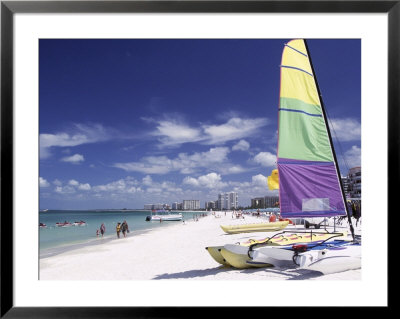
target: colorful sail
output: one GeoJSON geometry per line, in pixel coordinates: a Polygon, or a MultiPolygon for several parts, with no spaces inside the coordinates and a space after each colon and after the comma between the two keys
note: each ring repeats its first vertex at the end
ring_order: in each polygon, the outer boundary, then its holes
{"type": "Polygon", "coordinates": [[[317,86],[305,41],[301,39],[296,39],[286,44],[283,51],[281,67],[281,80],[279,114],[278,158],[280,209],[282,217],[325,217],[341,215],[346,215],[343,196],[328,131],[327,124],[325,120],[317,86]]]}

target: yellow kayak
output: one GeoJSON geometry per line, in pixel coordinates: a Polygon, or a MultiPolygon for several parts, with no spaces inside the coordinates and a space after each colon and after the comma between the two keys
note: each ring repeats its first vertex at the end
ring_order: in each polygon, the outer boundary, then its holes
{"type": "Polygon", "coordinates": [[[260,223],[247,224],[229,225],[220,225],[223,231],[229,234],[245,233],[250,232],[272,232],[281,230],[285,228],[289,223],[289,221],[278,221],[280,222],[260,223]]]}

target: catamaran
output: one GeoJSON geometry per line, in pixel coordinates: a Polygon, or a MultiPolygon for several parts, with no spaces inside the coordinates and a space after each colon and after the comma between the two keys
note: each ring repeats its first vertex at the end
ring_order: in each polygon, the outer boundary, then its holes
{"type": "MultiPolygon", "coordinates": [[[[277,163],[279,176],[279,197],[280,213],[283,218],[329,218],[337,216],[347,216],[352,239],[348,239],[345,232],[322,233],[326,238],[311,238],[318,232],[312,232],[310,240],[301,239],[274,246],[272,239],[248,245],[239,244],[225,245],[219,250],[225,264],[235,265],[239,268],[293,265],[326,273],[361,268],[361,237],[356,240],[352,223],[347,207],[339,170],[325,111],[306,41],[302,39],[295,39],[286,44],[282,53],[280,100],[278,112],[279,118],[277,163]]],[[[300,237],[307,236],[307,233],[297,233],[300,237]]]]}

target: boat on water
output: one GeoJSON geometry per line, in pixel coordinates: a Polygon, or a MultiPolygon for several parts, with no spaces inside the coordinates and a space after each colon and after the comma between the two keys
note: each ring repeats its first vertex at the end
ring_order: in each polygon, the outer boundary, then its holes
{"type": "Polygon", "coordinates": [[[306,228],[313,226],[318,229],[322,224],[314,220],[335,217],[347,217],[351,234],[351,239],[346,234],[334,231],[324,239],[311,237],[310,241],[288,242],[282,245],[273,245],[271,241],[246,245],[235,244],[225,245],[219,249],[224,263],[240,268],[275,266],[279,267],[287,265],[327,273],[361,268],[361,236],[356,239],[350,215],[347,207],[339,170],[325,111],[306,41],[302,39],[295,39],[286,44],[283,50],[281,68],[281,86],[280,90],[277,167],[279,176],[279,196],[280,214],[283,219],[304,218],[306,228]]]}
{"type": "Polygon", "coordinates": [[[46,228],[47,226],[47,225],[43,223],[39,223],[39,227],[42,228],[46,228]]]}
{"type": "Polygon", "coordinates": [[[82,221],[77,221],[79,222],[75,221],[73,224],[73,226],[86,226],[86,222],[82,221]]]}
{"type": "Polygon", "coordinates": [[[56,225],[58,227],[69,227],[73,225],[73,224],[66,221],[61,223],[59,222],[57,222],[56,225]]]}
{"type": "Polygon", "coordinates": [[[155,210],[150,213],[152,214],[146,217],[146,221],[156,221],[160,222],[165,221],[180,221],[184,218],[183,217],[182,213],[178,213],[172,214],[171,213],[164,210],[155,210]]]}

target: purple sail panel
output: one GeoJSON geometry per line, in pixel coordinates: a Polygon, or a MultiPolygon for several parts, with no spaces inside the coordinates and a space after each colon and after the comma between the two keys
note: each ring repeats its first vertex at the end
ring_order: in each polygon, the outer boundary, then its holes
{"type": "Polygon", "coordinates": [[[326,217],[342,215],[346,215],[343,199],[334,163],[330,162],[319,162],[299,161],[279,159],[278,164],[280,191],[280,209],[282,217],[286,218],[295,217],[326,217]]]}

